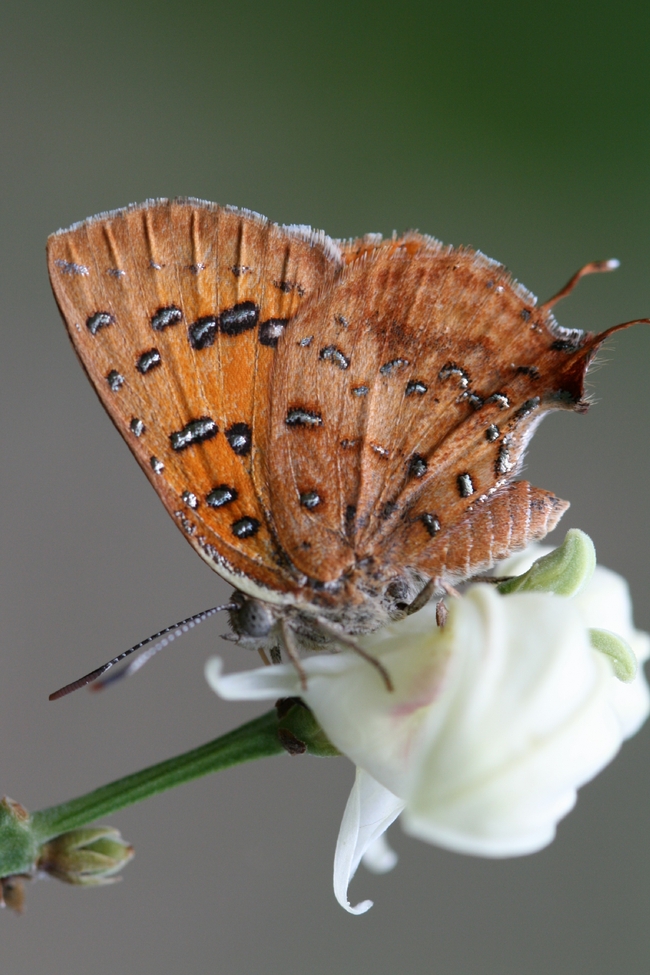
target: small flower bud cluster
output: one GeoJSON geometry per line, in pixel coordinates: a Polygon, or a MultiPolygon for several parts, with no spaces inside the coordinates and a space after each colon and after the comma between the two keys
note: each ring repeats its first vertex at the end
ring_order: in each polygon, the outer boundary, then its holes
{"type": "Polygon", "coordinates": [[[115,875],[134,857],[134,848],[123,840],[118,830],[110,827],[87,827],[73,830],[62,834],[41,847],[36,869],[67,883],[84,886],[95,886],[113,883],[122,878],[115,875]]]}

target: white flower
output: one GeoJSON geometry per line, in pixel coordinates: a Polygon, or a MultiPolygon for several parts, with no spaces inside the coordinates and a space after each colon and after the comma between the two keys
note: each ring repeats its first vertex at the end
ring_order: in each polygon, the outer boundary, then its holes
{"type": "Polygon", "coordinates": [[[443,630],[436,627],[434,606],[361,639],[362,645],[383,661],[396,688],[389,694],[376,671],[352,652],[313,657],[304,661],[309,688],[303,693],[294,667],[280,665],[223,677],[219,659],[209,661],[206,672],[210,685],[225,699],[259,699],[301,695],[333,743],[357,765],[357,777],[344,814],[335,856],[334,885],[338,902],[354,914],[370,908],[370,900],[351,908],[346,891],[362,857],[372,870],[391,869],[396,858],[383,839],[384,831],[402,811],[402,823],[408,833],[456,851],[487,856],[512,856],[536,851],[552,840],[557,822],[574,806],[577,788],[603,768],[616,753],[624,737],[637,728],[648,713],[648,692],[643,677],[626,686],[615,680],[609,660],[592,648],[587,627],[607,626],[647,655],[649,638],[634,632],[623,580],[602,569],[596,584],[603,587],[593,599],[587,590],[573,600],[536,592],[500,596],[490,585],[473,586],[463,598],[451,601],[449,618],[443,630]]]}
{"type": "MultiPolygon", "coordinates": [[[[588,627],[612,631],[629,644],[639,664],[636,676],[629,685],[616,680],[613,685],[613,704],[621,722],[624,738],[628,738],[635,734],[645,721],[650,710],[650,690],[642,667],[650,656],[650,635],[634,628],[629,587],[625,579],[617,573],[605,567],[597,565],[591,580],[572,601],[580,610],[588,627]]],[[[550,546],[532,545],[524,552],[500,563],[498,567],[498,575],[518,575],[528,570],[534,561],[553,550],[550,546]]]]}

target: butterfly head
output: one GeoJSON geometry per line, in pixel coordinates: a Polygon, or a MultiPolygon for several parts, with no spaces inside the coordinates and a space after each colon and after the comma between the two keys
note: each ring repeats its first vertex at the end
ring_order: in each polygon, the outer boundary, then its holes
{"type": "Polygon", "coordinates": [[[272,605],[247,595],[240,591],[235,591],[231,597],[230,602],[233,608],[229,610],[229,621],[235,635],[241,639],[249,638],[258,640],[267,638],[276,622],[275,616],[272,605]]]}

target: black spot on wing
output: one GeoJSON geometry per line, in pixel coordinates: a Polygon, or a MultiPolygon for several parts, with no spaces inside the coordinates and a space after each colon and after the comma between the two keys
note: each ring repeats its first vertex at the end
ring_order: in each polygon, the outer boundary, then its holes
{"type": "Polygon", "coordinates": [[[293,407],[288,410],[285,422],[287,426],[301,426],[312,427],[321,426],[323,421],[321,415],[313,411],[305,409],[301,407],[293,407]]]}
{"type": "Polygon", "coordinates": [[[322,500],[321,496],[314,490],[304,492],[300,493],[300,504],[304,507],[311,510],[321,504],[322,500]]]}
{"type": "Polygon", "coordinates": [[[320,350],[319,357],[322,360],[329,361],[340,369],[343,370],[347,370],[350,364],[350,360],[339,348],[334,345],[328,345],[320,350]]]}
{"type": "Polygon", "coordinates": [[[108,312],[97,312],[87,318],[86,323],[87,328],[94,337],[100,329],[110,326],[115,323],[115,319],[113,315],[108,312]]]}
{"type": "Polygon", "coordinates": [[[206,496],[206,503],[211,507],[218,508],[237,500],[238,493],[235,488],[225,484],[221,484],[212,489],[206,496]]]}
{"type": "Polygon", "coordinates": [[[218,320],[219,329],[224,335],[235,336],[256,327],[258,323],[260,310],[258,306],[250,301],[244,301],[236,304],[232,307],[224,311],[219,315],[218,320]]]}
{"type": "Polygon", "coordinates": [[[143,375],[156,368],[162,364],[161,356],[157,348],[153,348],[141,354],[136,361],[136,369],[143,375]]]}
{"type": "Polygon", "coordinates": [[[272,318],[260,323],[258,336],[261,344],[270,347],[275,348],[288,323],[288,319],[272,318]]]}
{"type": "Polygon", "coordinates": [[[399,369],[409,364],[409,360],[399,357],[387,362],[380,367],[379,372],[383,375],[390,375],[399,369]]]}
{"type": "Polygon", "coordinates": [[[190,344],[195,350],[200,350],[212,346],[215,340],[218,327],[218,319],[214,316],[203,316],[189,326],[188,331],[188,336],[190,344]]]}
{"type": "Polygon", "coordinates": [[[232,424],[226,431],[225,435],[230,446],[235,454],[242,456],[249,454],[251,449],[252,439],[252,432],[251,428],[248,424],[241,422],[232,424]]]}
{"type": "Polygon", "coordinates": [[[172,448],[176,451],[181,451],[193,445],[201,443],[211,439],[217,435],[218,431],[218,427],[215,421],[208,417],[201,417],[187,423],[185,427],[178,431],[171,433],[169,437],[172,448]]]}
{"type": "Polygon", "coordinates": [[[430,536],[433,537],[440,531],[440,523],[438,519],[434,514],[428,513],[423,513],[420,518],[430,536]]]}
{"type": "Polygon", "coordinates": [[[157,310],[151,318],[151,325],[154,330],[158,331],[162,331],[167,328],[178,324],[182,321],[183,317],[182,311],[177,307],[173,305],[162,307],[157,310]]]}
{"type": "Polygon", "coordinates": [[[427,461],[420,455],[416,453],[410,459],[408,466],[408,472],[410,477],[420,478],[424,476],[428,469],[427,461]]]}
{"type": "Polygon", "coordinates": [[[457,476],[457,485],[459,494],[461,498],[469,498],[474,492],[474,487],[472,479],[469,473],[463,473],[457,476]]]}
{"type": "Polygon", "coordinates": [[[112,392],[117,392],[121,388],[125,381],[124,377],[116,370],[111,370],[106,377],[109,386],[112,392]]]}
{"type": "Polygon", "coordinates": [[[231,526],[231,530],[234,535],[239,538],[245,538],[254,536],[259,531],[260,523],[257,519],[250,517],[244,517],[234,522],[231,526]]]}

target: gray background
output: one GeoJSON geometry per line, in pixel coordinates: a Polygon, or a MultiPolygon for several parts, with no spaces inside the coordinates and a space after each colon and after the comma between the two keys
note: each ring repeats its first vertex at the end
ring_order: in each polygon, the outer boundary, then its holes
{"type": "MultiPolygon", "coordinates": [[[[213,604],[228,591],[184,542],[101,408],[74,357],[49,290],[44,259],[46,234],[90,214],[154,196],[188,194],[256,209],[281,222],[308,222],[337,236],[415,227],[455,244],[470,243],[503,262],[544,299],[586,260],[615,256],[623,262],[618,273],[588,280],[559,309],[561,324],[597,329],[650,312],[648,8],[647,3],[375,2],[248,0],[235,3],[4,0],[0,13],[0,248],[2,573],[0,704],[2,772],[0,790],[37,810],[210,739],[261,710],[218,701],[202,678],[205,657],[219,650],[232,670],[251,661],[217,638],[225,625],[211,620],[128,684],[98,697],[83,692],[51,705],[47,693],[165,624],[213,604]]],[[[121,886],[84,892],[51,881],[30,887],[26,916],[1,916],[1,969],[17,975],[189,971],[193,973],[429,973],[440,975],[644,973],[648,971],[650,874],[650,737],[646,728],[581,796],[552,847],[533,857],[497,862],[454,856],[392,833],[402,861],[382,879],[360,872],[351,896],[375,898],[376,908],[360,919],[343,914],[331,896],[331,856],[353,770],[347,761],[279,758],[207,778],[110,818],[138,848],[121,886]]],[[[616,338],[591,381],[597,404],[587,416],[557,415],[545,420],[529,452],[527,477],[573,502],[561,528],[580,526],[593,536],[601,560],[631,579],[639,625],[650,628],[648,544],[648,370],[650,330],[642,326],[616,338]]]]}

